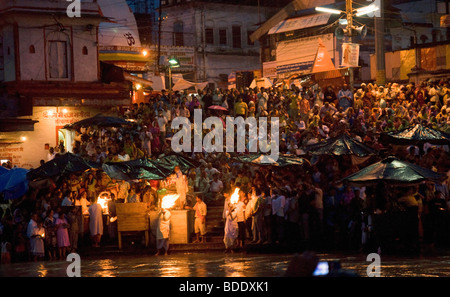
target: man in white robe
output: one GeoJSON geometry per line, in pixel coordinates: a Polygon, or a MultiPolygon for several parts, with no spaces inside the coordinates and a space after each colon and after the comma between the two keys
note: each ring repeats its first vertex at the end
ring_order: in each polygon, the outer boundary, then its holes
{"type": "Polygon", "coordinates": [[[179,166],[175,166],[174,170],[175,174],[176,192],[180,195],[178,200],[180,204],[180,209],[184,209],[184,208],[186,204],[186,195],[188,191],[188,184],[186,175],[183,174],[179,166]]]}
{"type": "Polygon", "coordinates": [[[165,251],[165,255],[168,255],[169,245],[170,228],[170,224],[171,212],[166,209],[162,209],[159,214],[156,236],[157,243],[156,241],[157,252],[156,255],[159,255],[163,247],[165,251]]]}
{"type": "Polygon", "coordinates": [[[236,208],[234,204],[230,203],[228,203],[227,208],[225,211],[226,220],[225,224],[224,235],[224,242],[226,250],[225,251],[226,253],[231,252],[233,252],[233,247],[234,249],[236,242],[237,237],[238,239],[238,230],[237,217],[236,208]]]}
{"type": "Polygon", "coordinates": [[[90,218],[89,223],[90,234],[94,243],[93,244],[94,247],[99,247],[100,245],[101,237],[103,233],[103,224],[102,209],[101,205],[97,202],[97,198],[95,198],[94,202],[90,205],[88,210],[90,218]]]}

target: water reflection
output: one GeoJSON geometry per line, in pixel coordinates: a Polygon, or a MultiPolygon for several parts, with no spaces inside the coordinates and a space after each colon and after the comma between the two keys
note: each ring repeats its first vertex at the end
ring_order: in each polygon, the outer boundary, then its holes
{"type": "Polygon", "coordinates": [[[41,263],[38,268],[37,272],[39,277],[44,277],[48,276],[48,271],[44,264],[41,263]]]}
{"type": "Polygon", "coordinates": [[[190,271],[185,267],[185,263],[177,261],[164,260],[160,265],[162,266],[159,268],[159,272],[158,275],[162,277],[176,277],[182,275],[187,275],[190,271]]]}
{"type": "Polygon", "coordinates": [[[240,260],[236,261],[232,258],[228,257],[224,259],[224,263],[219,267],[224,273],[226,277],[241,277],[246,276],[241,273],[243,272],[245,267],[244,267],[243,263],[240,263],[240,260]]]}
{"type": "MultiPolygon", "coordinates": [[[[91,263],[93,264],[91,269],[93,269],[93,276],[100,277],[112,277],[117,276],[116,272],[119,268],[114,262],[112,259],[105,259],[97,262],[91,263]],[[96,272],[95,269],[99,269],[96,272]]],[[[82,276],[84,276],[83,270],[83,266],[84,262],[82,259],[82,276]]]]}
{"type": "MultiPolygon", "coordinates": [[[[230,254],[214,253],[200,254],[195,253],[191,254],[175,254],[167,256],[132,255],[125,256],[113,255],[108,259],[81,258],[81,277],[216,277],[256,277],[265,276],[274,277],[283,275],[293,255],[250,255],[242,253],[230,254]]],[[[450,276],[450,256],[426,258],[400,258],[381,256],[381,277],[415,277],[450,276]]],[[[66,271],[69,262],[63,261],[44,261],[40,262],[13,263],[6,265],[0,265],[0,276],[25,277],[67,277],[66,271]]],[[[318,254],[321,260],[326,261],[339,259],[344,269],[352,270],[361,276],[365,277],[367,268],[370,262],[366,262],[366,255],[354,256],[323,254],[318,254]]]]}

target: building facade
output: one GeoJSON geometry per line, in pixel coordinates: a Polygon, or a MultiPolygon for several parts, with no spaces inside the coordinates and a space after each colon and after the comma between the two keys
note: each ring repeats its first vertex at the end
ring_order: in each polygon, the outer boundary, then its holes
{"type": "Polygon", "coordinates": [[[103,14],[96,0],[81,0],[81,17],[69,17],[67,11],[69,2],[45,0],[36,1],[30,0],[0,1],[0,160],[10,160],[14,165],[25,168],[38,167],[40,159],[46,161],[49,148],[61,145],[68,151],[72,145],[71,136],[73,132],[62,128],[67,124],[102,113],[108,114],[118,106],[130,103],[129,82],[106,83],[102,81],[102,68],[100,64],[98,48],[99,37],[98,32],[100,24],[109,20],[103,14]]]}
{"type": "Polygon", "coordinates": [[[160,32],[160,41],[155,45],[156,53],[155,59],[160,58],[161,70],[165,70],[166,55],[179,57],[181,68],[173,71],[181,73],[185,79],[195,82],[209,82],[210,86],[226,88],[229,73],[236,71],[253,71],[262,69],[259,42],[251,42],[249,37],[256,29],[260,23],[265,21],[276,9],[272,7],[259,7],[248,5],[209,2],[205,1],[171,1],[161,7],[162,22],[157,37],[160,32]],[[158,55],[158,45],[160,45],[160,50],[158,55]],[[166,52],[161,54],[161,49],[166,52]]]}

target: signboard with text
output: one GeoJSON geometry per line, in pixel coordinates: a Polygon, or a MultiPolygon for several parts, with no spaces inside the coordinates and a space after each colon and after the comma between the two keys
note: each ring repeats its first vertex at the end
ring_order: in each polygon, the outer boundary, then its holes
{"type": "Polygon", "coordinates": [[[334,38],[332,33],[320,35],[277,42],[276,52],[276,73],[279,78],[286,78],[293,74],[305,74],[311,72],[319,45],[319,38],[321,39],[332,60],[334,60],[335,55],[334,46],[334,38]]]}

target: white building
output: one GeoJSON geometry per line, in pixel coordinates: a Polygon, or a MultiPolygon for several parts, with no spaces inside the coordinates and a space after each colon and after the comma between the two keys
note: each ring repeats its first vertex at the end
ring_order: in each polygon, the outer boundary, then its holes
{"type": "MultiPolygon", "coordinates": [[[[261,70],[260,47],[258,42],[252,43],[248,37],[258,28],[258,24],[263,22],[274,13],[274,8],[229,4],[195,1],[166,5],[162,7],[163,20],[161,26],[161,48],[165,49],[168,55],[177,55],[171,52],[179,50],[181,57],[179,57],[185,79],[198,82],[207,81],[213,86],[226,88],[228,75],[234,71],[250,71],[261,70]],[[184,65],[184,58],[188,66],[184,65]]],[[[164,53],[162,57],[164,62],[164,53]]]]}
{"type": "Polygon", "coordinates": [[[99,37],[98,32],[99,24],[108,20],[100,9],[97,0],[81,0],[81,17],[68,17],[67,8],[70,2],[49,0],[2,0],[0,6],[0,160],[11,160],[14,165],[26,168],[37,167],[41,159],[47,161],[48,148],[56,146],[62,142],[66,148],[70,148],[70,132],[62,128],[68,124],[97,114],[110,112],[112,107],[130,103],[129,83],[105,84],[102,80],[98,48],[99,37]]]}
{"type": "MultiPolygon", "coordinates": [[[[414,47],[414,44],[420,44],[441,42],[447,40],[447,28],[441,27],[440,18],[446,14],[448,14],[447,1],[427,0],[420,0],[406,1],[398,0],[393,2],[393,6],[401,11],[399,13],[402,25],[390,28],[390,33],[392,36],[392,51],[414,47]]],[[[387,24],[389,24],[390,20],[386,20],[387,24]]]]}

